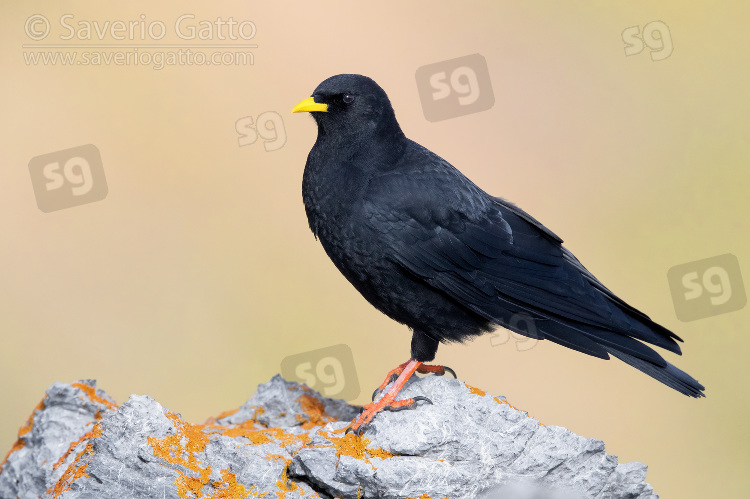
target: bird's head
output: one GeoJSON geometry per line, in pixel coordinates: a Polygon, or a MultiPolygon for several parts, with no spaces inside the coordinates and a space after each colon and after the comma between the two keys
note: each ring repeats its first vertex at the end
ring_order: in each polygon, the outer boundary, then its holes
{"type": "Polygon", "coordinates": [[[293,108],[292,112],[310,112],[318,125],[319,133],[334,136],[358,136],[363,137],[372,134],[389,136],[402,134],[389,99],[383,89],[373,80],[365,76],[353,74],[340,74],[329,78],[320,83],[310,98],[303,100],[293,108]]]}

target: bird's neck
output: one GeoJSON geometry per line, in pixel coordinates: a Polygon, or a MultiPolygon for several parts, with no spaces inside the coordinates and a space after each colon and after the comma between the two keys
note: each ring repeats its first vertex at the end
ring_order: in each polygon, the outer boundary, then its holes
{"type": "Polygon", "coordinates": [[[398,163],[399,158],[404,154],[408,141],[398,125],[393,126],[379,127],[369,130],[362,130],[346,131],[338,130],[334,133],[329,132],[322,128],[319,128],[316,142],[313,149],[322,160],[321,166],[335,167],[339,165],[356,163],[380,170],[389,168],[398,163]]]}
{"type": "Polygon", "coordinates": [[[371,179],[396,167],[405,151],[408,141],[398,128],[398,133],[369,137],[365,140],[357,140],[319,131],[316,142],[309,154],[303,177],[303,199],[312,231],[323,240],[326,236],[325,229],[345,223],[349,213],[359,205],[371,179]]]}

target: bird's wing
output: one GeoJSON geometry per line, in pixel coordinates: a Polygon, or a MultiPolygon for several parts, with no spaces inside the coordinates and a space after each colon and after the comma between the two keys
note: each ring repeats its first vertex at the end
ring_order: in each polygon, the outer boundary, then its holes
{"type": "MultiPolygon", "coordinates": [[[[681,338],[672,332],[652,321],[647,315],[633,307],[617,296],[605,286],[587,269],[580,262],[567,248],[562,247],[563,257],[567,262],[575,267],[588,282],[591,285],[613,302],[627,314],[639,320],[649,321],[652,327],[661,331],[662,334],[679,341],[683,341],[681,338]]],[[[533,225],[543,234],[547,235],[550,239],[562,244],[563,240],[556,235],[537,220],[519,207],[503,198],[493,197],[495,202],[533,225]]]]}
{"type": "Polygon", "coordinates": [[[550,321],[544,325],[544,333],[549,339],[592,355],[607,357],[600,344],[615,347],[637,357],[652,358],[656,352],[629,337],[640,339],[679,353],[679,347],[670,337],[650,327],[651,321],[615,296],[595,279],[561,244],[562,240],[532,217],[510,203],[490,197],[446,162],[435,168],[405,173],[392,172],[373,180],[364,207],[369,224],[390,247],[391,257],[408,272],[486,318],[507,326],[509,318],[500,315],[508,309],[550,321]]]}

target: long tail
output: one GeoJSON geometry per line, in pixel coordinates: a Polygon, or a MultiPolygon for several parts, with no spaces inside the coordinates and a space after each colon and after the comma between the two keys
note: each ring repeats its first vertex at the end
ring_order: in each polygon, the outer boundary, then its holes
{"type": "Polygon", "coordinates": [[[529,330],[505,323],[504,326],[521,334],[539,339],[546,339],[583,353],[608,360],[610,354],[615,357],[666,385],[690,397],[705,397],[704,388],[697,380],[668,362],[657,352],[649,346],[638,340],[627,335],[585,324],[568,322],[564,323],[551,320],[539,320],[535,322],[537,328],[532,335],[529,330]]]}
{"type": "Polygon", "coordinates": [[[657,380],[687,396],[698,398],[705,397],[704,390],[704,386],[688,374],[666,361],[664,366],[657,365],[647,361],[607,346],[605,349],[615,357],[657,380]]]}

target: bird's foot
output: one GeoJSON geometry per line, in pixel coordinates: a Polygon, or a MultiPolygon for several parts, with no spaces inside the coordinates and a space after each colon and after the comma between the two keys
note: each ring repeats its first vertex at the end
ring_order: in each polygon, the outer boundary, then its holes
{"type": "MultiPolygon", "coordinates": [[[[378,388],[376,388],[372,395],[372,400],[374,401],[386,387],[401,375],[406,367],[411,361],[408,361],[401,364],[389,372],[385,379],[378,388]]],[[[455,378],[457,378],[455,371],[447,366],[435,365],[429,365],[420,363],[416,370],[416,372],[423,374],[429,374],[429,373],[441,376],[448,372],[455,378]]]]}
{"type": "MultiPolygon", "coordinates": [[[[360,435],[364,432],[374,417],[383,410],[396,411],[413,408],[421,401],[432,403],[427,397],[419,396],[402,400],[395,400],[395,398],[408,380],[415,372],[419,372],[421,362],[411,359],[411,360],[399,366],[390,372],[386,379],[378,390],[382,390],[391,382],[394,375],[397,377],[394,383],[377,402],[373,402],[364,406],[362,412],[351,424],[346,430],[346,433],[353,432],[360,435]]],[[[438,372],[437,368],[442,366],[424,366],[428,368],[420,372],[438,372]]],[[[439,372],[444,375],[445,370],[439,372]]]]}

